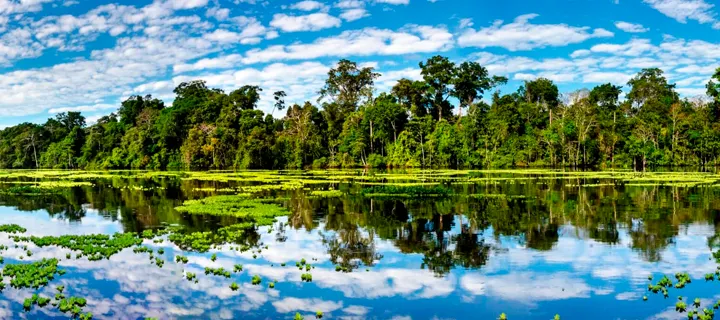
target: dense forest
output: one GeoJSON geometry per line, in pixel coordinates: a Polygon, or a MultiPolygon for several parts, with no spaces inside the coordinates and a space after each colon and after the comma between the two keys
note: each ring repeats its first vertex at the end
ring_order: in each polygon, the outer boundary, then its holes
{"type": "Polygon", "coordinates": [[[369,67],[360,67],[354,61],[342,60],[329,72],[318,101],[287,106],[284,91],[275,92],[271,115],[256,109],[262,87],[244,86],[229,93],[208,87],[203,81],[185,82],[173,90],[176,95],[171,107],[150,96],[133,96],[122,102],[117,111],[88,126],[79,112],[60,113],[43,124],[24,123],[0,130],[0,168],[76,168],[99,169],[124,168],[151,169],[259,169],[349,167],[467,167],[495,168],[521,166],[628,167],[640,169],[652,166],[717,165],[720,152],[720,67],[707,84],[708,99],[682,99],[658,68],[645,69],[629,80],[626,87],[607,84],[562,95],[552,81],[542,78],[526,82],[514,92],[502,95],[496,87],[507,83],[507,78],[490,75],[486,68],[475,62],[454,63],[444,56],[435,56],[419,64],[423,80],[400,79],[389,92],[378,93],[374,86],[379,74],[369,67]],[[287,108],[286,115],[281,119],[274,118],[273,113],[287,108]]]}

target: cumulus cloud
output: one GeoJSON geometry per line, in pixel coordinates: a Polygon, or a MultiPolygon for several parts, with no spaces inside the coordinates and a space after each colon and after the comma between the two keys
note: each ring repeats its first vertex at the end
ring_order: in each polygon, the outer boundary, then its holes
{"type": "Polygon", "coordinates": [[[335,37],[321,38],[311,43],[271,46],[264,49],[251,49],[245,53],[244,63],[257,63],[278,60],[301,60],[325,57],[365,56],[372,55],[400,55],[405,54],[443,51],[451,46],[453,41],[453,36],[444,28],[429,26],[410,25],[398,31],[394,31],[386,29],[367,28],[353,31],[346,31],[335,37]]]}
{"type": "Polygon", "coordinates": [[[564,46],[575,43],[579,43],[592,38],[612,37],[613,33],[604,29],[599,28],[592,30],[588,27],[575,27],[564,24],[533,24],[529,21],[539,16],[536,14],[525,14],[517,17],[513,22],[506,24],[501,20],[495,21],[492,26],[476,30],[468,27],[458,38],[458,42],[461,46],[482,48],[491,47],[502,47],[512,51],[527,50],[538,48],[564,46]]]}
{"type": "Polygon", "coordinates": [[[619,21],[615,23],[616,28],[617,28],[623,31],[631,33],[641,33],[646,32],[649,30],[640,24],[636,24],[623,21],[619,21]]]}
{"type": "Polygon", "coordinates": [[[288,8],[292,9],[304,11],[326,10],[327,6],[324,4],[320,2],[311,0],[306,0],[295,3],[288,8]]]}
{"type": "Polygon", "coordinates": [[[286,32],[311,31],[315,31],[329,28],[338,27],[341,25],[341,20],[326,13],[315,13],[313,14],[296,16],[292,16],[284,14],[275,14],[270,24],[272,26],[286,32]]]}
{"type": "Polygon", "coordinates": [[[714,5],[703,0],[644,0],[644,2],[668,17],[672,18],[681,23],[687,23],[688,20],[693,20],[703,24],[712,24],[712,27],[716,29],[720,29],[720,24],[716,17],[716,13],[713,11],[714,5]]]}

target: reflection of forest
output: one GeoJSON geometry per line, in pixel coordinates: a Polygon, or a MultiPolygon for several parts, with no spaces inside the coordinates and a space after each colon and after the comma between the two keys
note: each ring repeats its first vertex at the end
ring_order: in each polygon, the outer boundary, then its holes
{"type": "MultiPolygon", "coordinates": [[[[334,261],[356,267],[359,263],[370,264],[379,257],[372,240],[378,237],[392,241],[401,252],[424,254],[423,266],[442,276],[454,267],[479,268],[485,264],[491,253],[501,250],[485,241],[489,236],[496,238],[495,242],[516,241],[533,250],[551,250],[561,235],[593,240],[611,245],[621,244],[619,228],[626,230],[629,244],[646,261],[660,261],[662,250],[672,243],[682,226],[694,223],[720,225],[718,214],[720,206],[713,188],[687,188],[652,186],[644,187],[605,186],[601,187],[571,187],[559,183],[546,185],[512,184],[500,187],[477,187],[467,186],[457,190],[459,195],[447,200],[379,200],[353,196],[340,199],[310,199],[297,192],[292,201],[294,227],[315,228],[319,222],[325,222],[325,228],[334,232],[325,242],[334,261]],[[574,228],[562,228],[569,224],[574,228]]],[[[711,247],[720,243],[715,236],[708,239],[711,247]]]]}
{"type": "MultiPolygon", "coordinates": [[[[489,243],[487,239],[494,238],[493,242],[514,241],[533,250],[551,250],[562,235],[592,240],[612,245],[625,244],[636,250],[643,259],[654,262],[662,259],[661,254],[683,227],[692,223],[711,224],[717,231],[720,226],[720,204],[716,195],[720,189],[649,186],[643,187],[608,186],[592,187],[573,187],[566,181],[548,181],[537,184],[522,184],[464,185],[455,187],[456,195],[448,199],[373,199],[354,194],[345,197],[327,199],[310,197],[305,189],[272,194],[290,200],[282,200],[292,213],[287,224],[276,228],[276,239],[284,242],[287,228],[314,230],[322,225],[322,240],[333,262],[350,270],[372,265],[383,258],[376,246],[378,238],[389,241],[403,253],[423,254],[422,266],[441,276],[454,268],[479,268],[485,265],[491,254],[500,251],[499,246],[489,243]],[[620,228],[627,233],[627,239],[621,239],[620,228]]],[[[139,231],[165,224],[182,224],[193,230],[208,230],[236,222],[230,218],[181,215],[173,209],[185,199],[203,197],[209,193],[193,190],[200,187],[208,187],[206,183],[158,178],[139,180],[118,179],[97,181],[94,186],[73,188],[54,195],[32,196],[0,195],[0,205],[11,206],[24,211],[46,210],[52,217],[73,221],[80,221],[91,207],[109,220],[120,220],[127,231],[139,231]]],[[[720,245],[720,236],[711,236],[707,243],[713,247],[720,245]]]]}

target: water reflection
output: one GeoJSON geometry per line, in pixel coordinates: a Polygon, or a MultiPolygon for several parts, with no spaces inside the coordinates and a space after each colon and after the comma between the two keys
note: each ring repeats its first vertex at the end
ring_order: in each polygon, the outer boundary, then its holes
{"type": "MultiPolygon", "coordinates": [[[[718,190],[713,188],[641,187],[605,186],[580,188],[558,181],[482,185],[452,185],[458,195],[441,200],[367,198],[354,193],[340,198],[315,198],[306,189],[272,193],[293,213],[271,226],[248,233],[241,243],[254,247],[269,246],[253,259],[254,252],[232,250],[232,243],[204,254],[184,252],[175,243],[144,241],[146,246],[165,249],[163,269],[151,263],[147,255],[126,250],[106,261],[61,260],[60,264],[70,272],[40,291],[52,297],[55,285],[66,285],[69,294],[88,297],[88,310],[98,318],[138,319],[143,318],[290,318],[298,311],[310,319],[318,309],[328,318],[427,319],[492,319],[504,311],[514,318],[550,319],[556,312],[569,319],[645,318],[674,319],[679,315],[666,309],[674,303],[647,293],[647,274],[687,272],[696,280],[717,268],[710,251],[718,246],[718,190]],[[204,275],[204,267],[232,269],[235,264],[244,264],[244,271],[229,279],[204,275]],[[303,258],[312,264],[313,283],[303,283],[295,263],[303,258]],[[189,257],[188,265],[173,263],[176,253],[189,257]],[[183,279],[184,272],[198,273],[198,284],[183,279]],[[252,286],[249,279],[254,275],[262,276],[264,285],[252,286]],[[613,307],[603,314],[586,312],[609,306],[613,307]],[[237,292],[228,287],[233,280],[242,286],[237,292]],[[274,289],[267,288],[268,281],[277,281],[274,289]],[[219,257],[215,262],[209,258],[214,252],[219,257]],[[643,294],[651,298],[643,303],[643,294]]],[[[53,195],[26,197],[0,195],[2,220],[23,225],[32,235],[86,234],[144,230],[170,224],[186,226],[190,231],[213,230],[234,223],[234,219],[181,215],[172,209],[186,199],[205,197],[208,183],[157,178],[145,180],[111,179],[53,195]]],[[[28,314],[22,311],[22,300],[32,294],[31,290],[5,289],[0,300],[0,318],[63,318],[54,308],[36,308],[28,314]]],[[[681,295],[714,299],[716,288],[710,283],[695,280],[681,295]]],[[[34,256],[23,257],[23,261],[65,256],[66,249],[29,247],[34,256]]],[[[2,254],[7,262],[18,261],[25,252],[3,234],[0,243],[12,247],[2,254]]]]}

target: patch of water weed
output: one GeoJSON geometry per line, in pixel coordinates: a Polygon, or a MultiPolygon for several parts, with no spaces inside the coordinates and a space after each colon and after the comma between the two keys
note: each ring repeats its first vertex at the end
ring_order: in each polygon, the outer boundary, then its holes
{"type": "Polygon", "coordinates": [[[88,260],[93,261],[104,259],[108,259],[112,256],[127,248],[141,244],[143,240],[132,233],[117,233],[113,235],[96,234],[86,235],[71,235],[38,237],[34,236],[26,237],[14,236],[13,239],[17,242],[31,242],[39,247],[56,246],[69,249],[74,251],[78,251],[83,255],[88,257],[88,260]]]}
{"type": "Polygon", "coordinates": [[[345,195],[345,193],[339,190],[314,190],[310,192],[310,196],[314,197],[325,198],[336,198],[341,197],[345,195]]]}
{"type": "Polygon", "coordinates": [[[202,252],[207,252],[213,247],[217,247],[226,243],[239,243],[245,239],[245,233],[254,227],[254,223],[247,222],[245,223],[236,224],[221,228],[214,232],[210,231],[185,233],[180,229],[176,230],[168,236],[168,240],[179,246],[183,250],[202,252]]]}
{"type": "Polygon", "coordinates": [[[288,210],[274,203],[270,203],[266,200],[252,199],[239,195],[219,195],[197,200],[189,200],[184,202],[182,206],[176,208],[177,211],[190,214],[228,216],[234,217],[254,222],[259,225],[268,225],[273,223],[275,217],[289,215],[288,210]]]}
{"type": "Polygon", "coordinates": [[[18,233],[24,233],[28,230],[16,224],[2,224],[4,225],[0,225],[0,232],[11,233],[13,234],[18,233]]]}
{"type": "Polygon", "coordinates": [[[367,197],[389,197],[412,198],[448,197],[452,194],[452,190],[441,186],[430,187],[412,186],[402,186],[389,185],[385,186],[376,186],[368,188],[364,188],[361,192],[361,194],[367,197]]]}
{"type": "Polygon", "coordinates": [[[35,288],[35,289],[46,286],[49,282],[54,279],[56,275],[60,275],[64,274],[64,271],[57,268],[58,264],[58,260],[53,258],[54,259],[42,259],[42,260],[26,264],[7,264],[2,271],[2,278],[6,277],[10,278],[10,285],[14,288],[35,288]]]}

